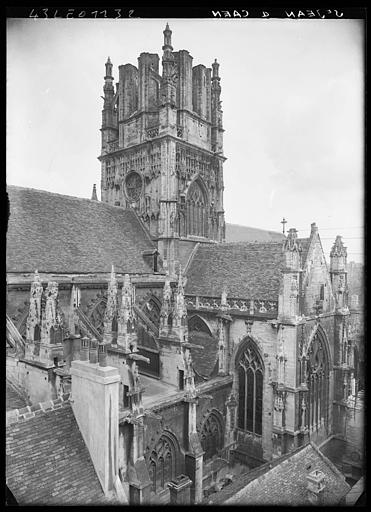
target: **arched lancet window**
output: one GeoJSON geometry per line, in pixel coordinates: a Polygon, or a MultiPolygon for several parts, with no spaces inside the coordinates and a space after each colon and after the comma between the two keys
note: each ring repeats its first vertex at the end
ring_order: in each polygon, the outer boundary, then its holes
{"type": "Polygon", "coordinates": [[[238,428],[245,430],[258,435],[262,435],[262,410],[263,388],[263,374],[264,370],[261,358],[252,342],[248,341],[236,361],[238,381],[238,428]]]}
{"type": "Polygon", "coordinates": [[[174,479],[176,475],[177,459],[178,447],[175,440],[173,440],[171,436],[167,434],[163,434],[160,438],[150,456],[149,461],[149,473],[152,484],[151,488],[153,492],[157,493],[167,489],[167,483],[174,479]]]}
{"type": "Polygon", "coordinates": [[[187,234],[198,236],[207,236],[207,207],[205,194],[200,184],[195,180],[190,186],[187,194],[186,203],[186,216],[187,234]]]}
{"type": "Polygon", "coordinates": [[[34,330],[34,341],[36,342],[40,341],[41,337],[40,325],[36,324],[34,330]]]}
{"type": "Polygon", "coordinates": [[[322,425],[327,428],[328,422],[329,379],[329,364],[324,335],[318,330],[312,340],[308,349],[307,358],[307,373],[308,398],[307,407],[307,424],[311,430],[320,428],[322,425]]]}
{"type": "Polygon", "coordinates": [[[208,460],[215,455],[223,448],[223,428],[221,420],[215,412],[211,412],[204,422],[202,426],[200,435],[201,441],[201,445],[205,453],[204,456],[204,460],[208,460]]]}
{"type": "Polygon", "coordinates": [[[117,340],[118,328],[118,324],[117,317],[116,314],[113,318],[112,322],[112,326],[111,326],[113,342],[116,342],[117,340]]]}

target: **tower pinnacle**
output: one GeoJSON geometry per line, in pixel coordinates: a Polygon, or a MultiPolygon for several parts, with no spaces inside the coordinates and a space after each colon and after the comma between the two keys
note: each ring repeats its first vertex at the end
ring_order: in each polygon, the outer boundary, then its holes
{"type": "Polygon", "coordinates": [[[93,184],[93,188],[91,200],[99,201],[98,200],[96,189],[96,184],[93,184]]]}
{"type": "Polygon", "coordinates": [[[169,26],[167,22],[165,30],[163,31],[164,37],[164,45],[162,48],[164,52],[167,50],[173,51],[173,48],[171,44],[171,38],[172,32],[169,27],[169,26]]]}
{"type": "Polygon", "coordinates": [[[105,64],[106,69],[106,73],[105,80],[109,79],[113,79],[112,72],[112,65],[109,55],[107,61],[105,64]]]}

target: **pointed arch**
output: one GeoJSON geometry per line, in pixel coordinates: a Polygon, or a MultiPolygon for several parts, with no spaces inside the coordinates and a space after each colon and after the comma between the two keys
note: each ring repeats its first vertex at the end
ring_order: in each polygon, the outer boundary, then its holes
{"type": "Polygon", "coordinates": [[[200,437],[201,445],[204,451],[204,460],[207,460],[218,454],[222,449],[224,445],[224,423],[223,418],[221,414],[218,410],[214,409],[206,416],[203,422],[200,431],[200,437]]]}
{"type": "Polygon", "coordinates": [[[264,362],[257,344],[249,335],[241,343],[237,350],[235,357],[235,376],[237,381],[238,399],[238,405],[237,426],[242,430],[247,431],[255,435],[262,436],[262,430],[263,389],[264,381],[264,362]]]}
{"type": "Polygon", "coordinates": [[[208,197],[207,190],[201,178],[199,176],[191,182],[188,188],[186,196],[186,225],[187,235],[192,235],[196,236],[207,237],[208,231],[208,197]]]}
{"type": "Polygon", "coordinates": [[[195,314],[190,317],[188,321],[188,328],[189,332],[191,331],[195,331],[204,333],[212,337],[212,333],[211,329],[208,324],[207,321],[197,314],[195,314]]]}
{"type": "Polygon", "coordinates": [[[179,443],[174,434],[167,430],[163,431],[156,444],[152,450],[147,461],[147,465],[149,472],[152,486],[151,487],[153,492],[157,493],[167,489],[167,483],[169,482],[177,476],[180,456],[180,448],[179,443]]]}
{"type": "Polygon", "coordinates": [[[317,431],[322,427],[328,430],[329,416],[329,391],[331,363],[331,356],[327,337],[323,328],[318,324],[311,332],[306,349],[303,355],[304,359],[304,372],[303,379],[307,386],[308,390],[304,398],[306,410],[304,416],[305,426],[309,427],[309,432],[317,431]]]}

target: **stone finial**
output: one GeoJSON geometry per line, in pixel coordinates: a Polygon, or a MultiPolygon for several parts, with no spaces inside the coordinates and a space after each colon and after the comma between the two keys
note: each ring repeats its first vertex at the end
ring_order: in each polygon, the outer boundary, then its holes
{"type": "Polygon", "coordinates": [[[35,270],[34,276],[33,280],[31,284],[30,295],[30,302],[29,311],[26,323],[26,337],[27,341],[31,342],[35,341],[34,337],[35,333],[35,327],[38,325],[40,329],[41,323],[42,303],[43,289],[40,277],[37,270],[35,270]]]}
{"type": "Polygon", "coordinates": [[[311,225],[311,235],[313,235],[317,233],[318,233],[318,228],[315,222],[314,221],[311,225]]]}
{"type": "Polygon", "coordinates": [[[168,50],[172,51],[173,49],[172,45],[171,44],[171,38],[172,32],[170,28],[168,23],[167,22],[164,32],[163,30],[164,38],[164,46],[161,48],[165,51],[168,50]]]}
{"type": "Polygon", "coordinates": [[[294,228],[290,228],[287,236],[284,242],[283,246],[285,251],[296,251],[301,252],[301,247],[299,242],[298,244],[297,230],[294,228]]]}
{"type": "Polygon", "coordinates": [[[106,74],[105,79],[113,79],[112,72],[112,63],[109,56],[108,55],[107,61],[105,65],[106,69],[106,74]]]}
{"type": "Polygon", "coordinates": [[[98,201],[98,199],[96,189],[96,184],[93,184],[93,188],[91,200],[98,201]]]}
{"type": "Polygon", "coordinates": [[[117,297],[118,285],[114,269],[114,265],[112,264],[110,279],[108,284],[107,303],[104,318],[104,323],[112,322],[114,317],[117,312],[117,297]]]}
{"type": "Polygon", "coordinates": [[[337,257],[341,257],[345,258],[347,257],[347,253],[346,248],[342,242],[342,238],[339,234],[336,238],[330,253],[330,258],[337,257]]]}
{"type": "Polygon", "coordinates": [[[168,321],[171,310],[171,303],[172,293],[169,274],[167,272],[165,280],[163,291],[163,297],[160,315],[161,329],[163,332],[167,330],[168,326],[168,321]]]}
{"type": "Polygon", "coordinates": [[[216,59],[215,59],[213,64],[212,65],[212,80],[220,80],[219,73],[219,66],[220,66],[216,59]]]}

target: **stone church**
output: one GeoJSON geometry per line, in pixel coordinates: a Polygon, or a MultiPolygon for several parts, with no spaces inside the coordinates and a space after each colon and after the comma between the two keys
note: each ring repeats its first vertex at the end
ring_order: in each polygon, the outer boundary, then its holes
{"type": "MultiPolygon", "coordinates": [[[[192,64],[193,57],[185,50],[173,51],[170,27],[165,27],[162,59],[155,53],[140,53],[137,65],[120,65],[116,84],[110,59],[106,61],[101,133],[101,201],[94,186],[91,200],[8,185],[9,211],[7,238],[7,385],[22,398],[24,406],[11,409],[7,428],[11,439],[7,486],[20,502],[26,502],[24,478],[20,483],[17,438],[33,422],[32,436],[48,414],[63,433],[63,415],[68,415],[70,426],[92,464],[94,476],[105,496],[89,495],[92,503],[113,494],[123,503],[201,503],[207,489],[237,472],[244,472],[292,452],[310,441],[318,445],[343,430],[347,399],[354,393],[359,350],[349,334],[352,317],[348,304],[347,253],[340,236],[336,237],[327,263],[316,224],[308,225],[308,236],[300,238],[293,227],[286,235],[225,223],[223,203],[223,114],[221,106],[221,78],[216,58],[210,67],[192,64]]],[[[41,503],[46,503],[28,467],[29,485],[41,503]]],[[[65,454],[72,437],[66,432],[65,454]]],[[[58,488],[52,495],[65,502],[58,488]]],[[[53,427],[45,428],[45,444],[53,427]]],[[[71,450],[71,462],[77,451],[71,450]]]]}

